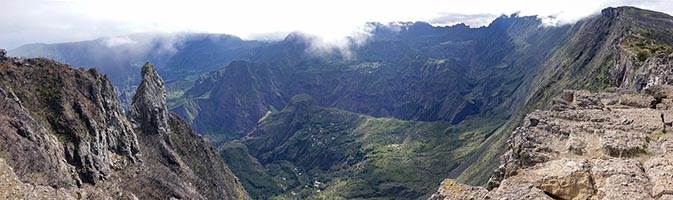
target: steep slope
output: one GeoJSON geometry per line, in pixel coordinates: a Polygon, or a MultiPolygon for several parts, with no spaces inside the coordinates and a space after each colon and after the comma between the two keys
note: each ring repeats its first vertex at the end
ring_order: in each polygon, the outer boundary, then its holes
{"type": "MultiPolygon", "coordinates": [[[[274,67],[287,77],[287,82],[277,77],[263,75],[260,79],[272,77],[272,83],[280,83],[278,93],[284,96],[306,93],[316,97],[316,105],[343,109],[359,113],[403,119],[435,121],[458,123],[462,121],[479,120],[481,116],[487,116],[493,128],[506,121],[497,131],[481,131],[480,146],[467,149],[471,156],[466,158],[460,157],[460,165],[446,165],[444,169],[451,170],[448,176],[472,184],[484,184],[492,173],[511,133],[521,122],[526,113],[536,109],[551,106],[552,98],[566,88],[600,90],[615,86],[636,92],[654,85],[668,83],[670,70],[670,44],[667,34],[670,30],[671,16],[629,7],[607,8],[599,15],[582,20],[575,24],[558,27],[541,27],[536,18],[501,17],[488,27],[476,30],[458,27],[442,28],[425,26],[421,23],[404,26],[407,31],[383,33],[371,43],[360,48],[361,51],[371,50],[371,54],[360,52],[355,60],[340,60],[338,56],[300,59],[291,52],[303,51],[301,37],[294,35],[285,40],[289,45],[278,44],[265,47],[290,58],[268,66],[255,65],[262,69],[274,67]],[[436,41],[446,41],[441,44],[462,45],[463,51],[437,51],[436,41]],[[468,117],[462,118],[449,114],[456,110],[468,117]],[[425,34],[433,40],[418,39],[419,32],[425,34]],[[416,72],[423,72],[419,79],[406,79],[413,76],[416,72]],[[447,109],[431,106],[444,101],[447,109]],[[448,29],[451,36],[432,31],[448,29]],[[402,91],[410,96],[398,96],[395,91],[402,91]],[[466,85],[451,84],[452,79],[466,85]],[[381,57],[386,54],[395,55],[390,58],[381,57]],[[379,50],[376,45],[386,46],[379,50]],[[360,77],[356,72],[365,72],[360,77]],[[460,106],[463,101],[469,106],[460,106]],[[409,107],[394,107],[402,104],[409,107]],[[447,42],[444,37],[453,38],[447,42]],[[360,107],[366,101],[366,106],[360,107]]],[[[278,189],[261,183],[265,181],[277,181],[278,177],[267,172],[271,169],[282,168],[274,166],[274,161],[283,162],[289,160],[291,166],[299,166],[287,156],[297,153],[302,156],[311,155],[312,151],[283,152],[291,146],[301,146],[296,143],[288,144],[289,138],[303,136],[293,128],[275,127],[269,129],[286,131],[269,131],[275,136],[261,137],[263,142],[251,144],[261,127],[269,126],[262,123],[242,142],[248,145],[233,144],[228,146],[238,152],[249,152],[252,156],[239,156],[247,163],[255,164],[255,168],[235,171],[242,177],[252,177],[248,173],[261,177],[243,181],[250,190],[260,189],[265,192],[277,193],[278,189]]],[[[342,197],[375,198],[382,194],[378,188],[355,195],[346,189],[340,189],[342,197]]],[[[273,64],[275,52],[267,49],[266,54],[252,56],[273,64]]],[[[269,118],[264,117],[266,123],[292,124],[294,120],[269,118]]],[[[321,162],[301,164],[299,168],[319,168],[321,162]]],[[[398,191],[411,191],[406,197],[418,195],[418,191],[399,189],[398,191]]],[[[334,143],[327,148],[337,148],[345,144],[334,143]]],[[[237,95],[236,90],[221,94],[237,95]]],[[[351,126],[357,126],[355,121],[346,121],[351,126]]],[[[346,185],[358,185],[355,180],[346,185]]],[[[259,104],[264,101],[245,102],[259,104]]],[[[263,110],[256,114],[262,118],[263,110]]],[[[224,154],[230,159],[236,156],[224,154]]],[[[375,176],[372,170],[367,176],[375,176]]],[[[256,78],[255,73],[247,73],[256,78]]]]}
{"type": "Polygon", "coordinates": [[[8,165],[4,159],[0,159],[0,187],[4,189],[0,193],[0,198],[5,199],[51,199],[72,200],[77,199],[69,193],[69,191],[62,189],[57,189],[47,186],[37,186],[27,183],[22,182],[11,167],[8,165]]]}
{"type": "Polygon", "coordinates": [[[209,142],[192,131],[188,124],[175,114],[169,113],[166,104],[164,84],[152,64],[146,63],[142,69],[142,81],[138,88],[129,112],[129,116],[138,134],[140,149],[146,161],[145,165],[148,169],[144,178],[138,179],[135,184],[149,186],[137,192],[148,196],[138,195],[142,198],[152,198],[163,199],[171,197],[180,198],[206,199],[247,198],[245,191],[237,185],[241,184],[223,162],[209,142]]]}
{"type": "Polygon", "coordinates": [[[1,62],[0,83],[2,94],[3,119],[2,152],[7,162],[16,169],[16,173],[26,182],[55,187],[71,187],[86,183],[94,185],[108,177],[114,169],[137,161],[139,151],[136,137],[131,126],[125,118],[113,87],[105,77],[94,70],[73,69],[46,59],[6,59],[1,62]]]}
{"type": "Polygon", "coordinates": [[[561,93],[563,89],[585,89],[596,91],[611,87],[618,87],[634,91],[639,91],[652,85],[661,84],[669,84],[670,69],[671,39],[668,35],[673,25],[673,17],[660,13],[631,7],[605,8],[601,14],[580,21],[568,28],[569,35],[556,50],[552,52],[541,66],[533,72],[534,76],[514,94],[515,99],[521,103],[511,105],[517,110],[514,116],[482,146],[483,154],[479,155],[475,154],[475,161],[469,163],[464,172],[458,176],[458,180],[476,185],[484,183],[491,174],[489,168],[494,168],[498,158],[510,134],[521,122],[525,114],[541,108],[549,108],[552,103],[553,97],[561,93]],[[473,177],[482,177],[477,180],[473,177]]]}
{"type": "MultiPolygon", "coordinates": [[[[8,177],[6,185],[2,185],[4,191],[15,188],[7,197],[37,198],[48,193],[59,195],[46,198],[68,198],[103,199],[107,198],[124,199],[164,199],[172,197],[195,199],[209,198],[222,199],[245,199],[249,198],[241,186],[209,143],[191,131],[189,126],[174,115],[167,115],[162,90],[157,84],[149,84],[141,90],[130,121],[124,115],[114,88],[107,77],[94,70],[74,69],[49,59],[23,59],[6,57],[2,49],[0,56],[0,140],[0,157],[10,168],[3,164],[2,176],[8,177]],[[160,148],[148,135],[157,135],[159,129],[150,127],[158,127],[177,141],[160,148]],[[162,151],[178,153],[160,156],[152,153],[162,151]],[[155,106],[141,103],[143,99],[152,99],[155,106]],[[178,163],[156,161],[178,158],[178,163]],[[172,179],[179,173],[183,179],[172,179]],[[160,118],[166,120],[144,120],[160,118]],[[156,109],[163,105],[164,110],[156,109]],[[213,166],[205,169],[201,166],[213,166]]],[[[161,80],[148,64],[144,72],[145,82],[160,83],[161,80]]]]}
{"type": "Polygon", "coordinates": [[[421,22],[405,24],[398,27],[376,24],[371,41],[361,46],[353,46],[352,57],[336,52],[315,52],[311,46],[311,37],[299,34],[291,34],[283,41],[255,49],[250,59],[252,63],[234,63],[216,72],[207,74],[180,98],[171,103],[174,111],[193,121],[196,130],[208,135],[221,135],[225,138],[239,137],[252,128],[257,120],[270,111],[284,107],[292,96],[305,93],[314,97],[318,105],[337,108],[378,117],[392,117],[405,120],[428,121],[447,121],[455,124],[471,117],[488,117],[497,120],[506,120],[511,113],[511,105],[521,103],[513,100],[513,94],[526,80],[530,80],[534,71],[541,65],[548,54],[563,41],[568,27],[544,29],[535,17],[502,16],[487,27],[472,28],[462,25],[447,27],[435,27],[421,22]],[[223,123],[228,126],[211,127],[218,123],[223,123]],[[248,108],[239,113],[240,108],[248,108]]]}
{"type": "Polygon", "coordinates": [[[470,155],[483,139],[486,134],[497,127],[497,123],[484,121],[470,120],[457,125],[446,122],[422,122],[406,121],[389,118],[376,118],[332,108],[318,107],[312,97],[304,94],[293,97],[289,105],[280,112],[272,113],[262,119],[254,130],[248,136],[236,142],[223,145],[220,152],[247,189],[256,199],[281,198],[293,198],[332,199],[336,198],[355,199],[363,198],[408,199],[417,198],[429,192],[451,170],[470,155]]]}
{"type": "MultiPolygon", "coordinates": [[[[291,35],[283,42],[259,48],[251,58],[257,62],[236,62],[199,80],[174,107],[175,111],[193,120],[196,129],[206,134],[218,135],[229,134],[215,138],[227,140],[242,135],[249,129],[263,127],[278,131],[270,131],[261,144],[248,144],[252,139],[246,138],[244,143],[225,144],[222,155],[253,196],[262,198],[279,194],[291,197],[294,192],[306,197],[326,197],[330,195],[346,198],[418,198],[428,193],[447,176],[454,178],[466,173],[463,180],[483,184],[497,166],[497,158],[504,148],[504,142],[495,143],[507,134],[494,130],[513,116],[523,105],[527,96],[516,94],[526,91],[537,70],[573,32],[574,26],[544,28],[536,17],[503,16],[487,27],[474,29],[461,25],[450,27],[433,27],[424,23],[412,23],[403,26],[400,32],[381,25],[374,33],[373,41],[355,49],[356,58],[345,58],[338,54],[315,56],[306,55],[311,43],[303,35],[291,35]],[[289,142],[286,138],[307,137],[293,128],[283,127],[269,128],[267,123],[254,127],[259,119],[290,102],[287,98],[303,93],[313,96],[316,106],[331,107],[375,117],[389,117],[411,121],[425,121],[449,126],[457,124],[462,127],[450,130],[436,130],[429,134],[443,139],[432,140],[430,136],[408,138],[410,143],[436,141],[423,149],[408,148],[417,151],[397,160],[420,164],[436,163],[426,167],[394,163],[371,165],[366,163],[384,163],[398,157],[389,154],[370,156],[366,161],[358,160],[366,168],[322,169],[315,177],[328,184],[320,188],[322,196],[312,189],[298,189],[297,185],[312,185],[311,181],[288,181],[287,169],[314,169],[334,162],[301,162],[287,158],[279,149],[292,149],[308,155],[295,155],[311,157],[313,151],[300,151],[291,147],[306,145],[289,142]],[[474,140],[453,140],[446,138],[447,134],[469,134],[474,140]],[[234,111],[241,108],[252,108],[237,116],[234,111]],[[399,170],[397,166],[405,166],[410,170],[399,170]],[[351,179],[348,172],[359,173],[351,179]],[[217,124],[231,124],[231,126],[221,126],[213,128],[217,124]],[[246,163],[255,167],[244,166],[239,163],[246,163]],[[401,177],[425,177],[418,179],[401,177]],[[456,153],[451,156],[439,156],[456,153]]],[[[381,143],[392,130],[382,129],[380,134],[370,134],[371,139],[350,143],[328,143],[326,149],[360,149],[364,146],[378,144],[383,146],[378,150],[383,151],[388,143],[381,143]]],[[[268,123],[286,124],[294,122],[290,116],[282,118],[265,118],[268,123]]],[[[343,120],[343,126],[358,127],[358,120],[343,120]]],[[[348,163],[342,155],[334,158],[338,164],[348,163]]],[[[396,131],[413,135],[415,130],[401,129],[396,131]]],[[[306,124],[315,123],[308,120],[299,120],[306,124]]],[[[341,119],[341,115],[325,116],[341,119]]]]}
{"type": "Polygon", "coordinates": [[[584,91],[566,90],[549,111],[536,111],[526,116],[524,124],[515,131],[508,142],[508,148],[501,161],[501,169],[494,175],[489,183],[489,191],[482,187],[473,187],[461,184],[449,179],[445,180],[438,191],[431,199],[483,199],[506,198],[547,199],[670,199],[672,190],[670,169],[673,165],[671,154],[671,139],[672,103],[670,98],[673,93],[673,86],[651,86],[645,94],[630,93],[623,90],[615,89],[595,94],[584,91]]]}
{"type": "MultiPolygon", "coordinates": [[[[459,156],[439,162],[449,163],[440,169],[446,176],[475,185],[485,183],[498,164],[497,160],[507,145],[507,140],[526,115],[536,109],[551,108],[554,97],[567,88],[599,91],[612,86],[635,92],[661,84],[671,84],[671,31],[673,18],[665,14],[628,7],[605,9],[601,14],[589,17],[573,24],[556,27],[544,27],[536,17],[502,16],[486,27],[470,28],[463,25],[437,28],[423,22],[397,25],[373,24],[374,34],[366,44],[353,46],[351,54],[339,52],[315,52],[311,47],[311,38],[300,34],[291,34],[283,41],[270,43],[242,51],[248,61],[236,62],[199,78],[192,87],[189,80],[176,84],[178,89],[191,88],[173,93],[170,108],[184,117],[199,131],[226,141],[244,136],[252,130],[248,138],[224,146],[220,154],[229,160],[238,160],[242,162],[230,162],[248,189],[254,188],[253,195],[291,195],[294,191],[305,197],[312,196],[311,189],[297,189],[312,180],[298,179],[291,183],[280,182],[297,167],[302,170],[317,169],[321,173],[319,182],[330,182],[328,191],[345,191],[334,195],[349,197],[373,198],[386,195],[388,187],[402,185],[396,195],[415,198],[428,188],[418,186],[432,182],[436,186],[440,181],[433,176],[417,184],[401,178],[356,194],[359,188],[344,188],[338,185],[339,181],[352,185],[375,185],[379,183],[362,177],[378,177],[373,169],[349,180],[336,180],[348,173],[330,167],[343,162],[348,156],[334,152],[360,145],[377,143],[377,138],[387,142],[386,135],[395,133],[414,134],[412,129],[387,130],[382,134],[371,134],[371,139],[325,144],[336,162],[317,159],[313,152],[296,149],[305,145],[290,138],[305,139],[308,135],[300,131],[306,124],[310,128],[326,119],[338,119],[347,127],[357,128],[364,114],[384,121],[386,117],[399,119],[399,124],[434,123],[449,126],[477,124],[455,134],[478,130],[473,136],[478,145],[465,139],[467,157],[459,156]],[[295,107],[290,97],[304,93],[313,96],[316,109],[307,109],[298,114],[291,109],[279,112],[275,109],[295,107]],[[312,115],[330,109],[340,114],[323,117],[312,115]],[[303,163],[299,158],[305,155],[313,159],[303,163]]],[[[155,163],[172,162],[179,165],[189,158],[172,149],[171,134],[171,115],[166,113],[163,104],[156,108],[161,117],[145,119],[155,124],[148,130],[132,130],[137,133],[148,132],[160,141],[146,145],[167,149],[155,163]]],[[[81,164],[86,176],[73,177],[91,182],[87,176],[100,177],[107,169],[97,165],[81,164]]],[[[224,62],[204,49],[194,50],[204,58],[188,61],[201,64],[224,62]]],[[[63,126],[61,120],[70,120],[67,111],[45,117],[48,123],[63,126]]],[[[369,162],[383,161],[387,158],[371,156],[369,162]]],[[[43,90],[44,97],[54,96],[52,90],[43,90]]],[[[99,162],[106,159],[86,158],[87,162],[99,162]]],[[[425,142],[420,138],[410,137],[410,142],[425,142]]],[[[62,168],[57,177],[73,170],[62,168]]],[[[418,174],[430,170],[419,169],[410,174],[418,174]]],[[[130,146],[120,149],[144,150],[130,146]]],[[[188,191],[176,191],[180,194],[193,194],[188,191]]],[[[46,103],[39,108],[52,109],[46,103]]],[[[497,173],[508,174],[502,167],[497,173]]],[[[48,161],[61,165],[59,159],[48,161]]],[[[224,61],[236,57],[222,56],[224,61]]],[[[40,92],[39,87],[27,90],[40,92]]],[[[376,166],[383,170],[395,168],[376,166]]],[[[68,149],[81,148],[74,145],[68,149]]],[[[420,162],[436,160],[429,158],[420,162]]]]}
{"type": "MultiPolygon", "coordinates": [[[[573,28],[574,35],[555,52],[539,71],[532,84],[528,86],[530,93],[519,92],[519,96],[525,96],[526,104],[519,113],[520,117],[515,117],[502,129],[494,134],[493,143],[482,148],[487,149],[497,146],[505,145],[510,132],[520,125],[524,113],[528,113],[537,108],[550,108],[553,103],[553,97],[559,95],[564,88],[587,89],[595,91],[610,87],[618,87],[631,92],[638,92],[657,85],[670,85],[671,64],[671,37],[667,36],[673,26],[673,17],[665,14],[631,7],[620,7],[604,9],[601,15],[586,19],[577,23],[573,28]]],[[[483,167],[485,163],[491,163],[500,155],[496,153],[487,153],[474,165],[470,166],[457,180],[462,181],[469,180],[476,176],[487,177],[491,174],[483,167]]],[[[501,175],[509,173],[500,168],[495,173],[501,175]]],[[[484,182],[469,182],[473,184],[479,184],[484,182]]],[[[448,185],[454,184],[448,180],[448,185]]]]}
{"type": "Polygon", "coordinates": [[[229,140],[242,137],[244,133],[242,130],[247,130],[255,126],[257,122],[267,111],[281,109],[286,105],[286,99],[283,95],[278,81],[282,75],[275,69],[267,65],[253,63],[242,61],[235,61],[222,69],[208,74],[218,79],[204,78],[197,80],[195,85],[189,90],[176,102],[172,102],[172,110],[186,118],[191,122],[194,128],[205,133],[221,133],[223,139],[229,140]]]}

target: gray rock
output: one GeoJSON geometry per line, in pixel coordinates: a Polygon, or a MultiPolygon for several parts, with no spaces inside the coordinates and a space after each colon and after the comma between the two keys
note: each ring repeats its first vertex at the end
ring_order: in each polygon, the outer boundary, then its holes
{"type": "Polygon", "coordinates": [[[140,150],[144,157],[146,171],[142,171],[137,183],[131,185],[128,189],[135,192],[140,199],[168,199],[172,198],[183,199],[246,199],[250,198],[242,187],[237,179],[225,164],[222,159],[208,141],[192,131],[188,123],[175,114],[169,113],[166,102],[164,83],[152,64],[146,63],[142,69],[142,81],[135,94],[129,113],[129,117],[137,134],[140,145],[140,150]],[[157,191],[164,191],[160,193],[145,193],[144,190],[157,191]]]}
{"type": "Polygon", "coordinates": [[[504,180],[500,187],[496,189],[491,191],[485,199],[497,199],[516,200],[520,199],[533,200],[550,200],[555,199],[544,193],[544,191],[534,186],[536,185],[525,180],[521,180],[516,178],[504,180]]]}
{"type": "Polygon", "coordinates": [[[36,120],[31,116],[29,111],[21,105],[21,102],[15,94],[0,87],[0,118],[4,119],[0,121],[0,140],[3,141],[0,145],[0,151],[7,155],[6,159],[12,162],[17,170],[16,172],[23,182],[44,185],[52,185],[62,187],[70,187],[75,185],[79,181],[77,177],[71,175],[76,173],[75,169],[67,163],[64,157],[54,156],[61,154],[63,147],[59,143],[55,137],[36,120]],[[28,177],[29,174],[40,174],[43,176],[33,177],[28,177]],[[41,162],[33,162],[38,159],[41,162]]]}
{"type": "Polygon", "coordinates": [[[601,150],[606,154],[610,156],[617,157],[630,157],[635,156],[642,153],[645,153],[645,149],[647,148],[647,143],[644,135],[637,133],[629,133],[618,131],[611,131],[605,135],[601,139],[601,150]]]}
{"type": "Polygon", "coordinates": [[[11,167],[8,165],[4,159],[0,158],[0,186],[3,189],[0,193],[0,199],[51,199],[74,200],[78,198],[73,197],[72,192],[62,188],[58,189],[46,186],[37,186],[30,184],[22,182],[11,167]]]}
{"type": "Polygon", "coordinates": [[[437,192],[433,194],[430,198],[430,200],[454,200],[475,199],[473,200],[480,199],[485,199],[489,191],[482,187],[469,186],[455,181],[451,179],[446,179],[441,183],[440,187],[437,192]]]}
{"type": "Polygon", "coordinates": [[[154,66],[150,63],[146,63],[142,68],[141,74],[142,78],[142,82],[138,87],[136,92],[129,112],[129,116],[134,128],[138,129],[143,134],[155,134],[167,136],[169,131],[168,124],[168,109],[167,111],[165,92],[163,79],[160,78],[154,66]]]}
{"type": "Polygon", "coordinates": [[[609,159],[596,159],[591,161],[594,163],[591,172],[595,182],[596,188],[598,188],[597,197],[604,199],[652,199],[648,188],[649,183],[641,164],[635,160],[620,158],[611,158],[609,159]]]}
{"type": "Polygon", "coordinates": [[[610,199],[669,199],[673,193],[673,156],[669,155],[673,148],[673,136],[665,131],[663,125],[672,120],[664,118],[662,123],[661,115],[673,115],[673,110],[668,110],[672,95],[668,86],[650,86],[645,94],[633,94],[617,89],[608,90],[597,95],[584,91],[566,90],[556,103],[566,107],[552,107],[552,111],[535,111],[525,117],[522,124],[512,134],[507,142],[507,148],[500,161],[500,165],[484,188],[462,185],[455,183],[440,189],[435,196],[450,199],[610,199]],[[483,189],[489,190],[485,194],[483,189]]]}
{"type": "Polygon", "coordinates": [[[580,137],[573,135],[571,135],[566,146],[567,146],[568,151],[578,155],[581,155],[585,153],[586,151],[586,142],[580,137]]]}
{"type": "Polygon", "coordinates": [[[538,177],[542,177],[536,181],[538,181],[538,185],[537,187],[546,193],[562,199],[589,199],[595,192],[594,184],[590,169],[591,169],[591,165],[588,160],[576,160],[562,159],[560,160],[555,160],[545,163],[538,169],[533,170],[533,173],[538,177]]]}
{"type": "Polygon", "coordinates": [[[0,158],[0,190],[14,193],[0,192],[0,199],[68,199],[73,196],[82,199],[249,199],[248,195],[209,142],[192,131],[190,126],[176,115],[167,112],[163,82],[150,64],[143,68],[143,83],[137,93],[134,104],[130,112],[130,119],[125,116],[114,88],[108,79],[94,70],[75,69],[48,59],[27,59],[9,58],[0,69],[0,158]],[[4,169],[4,160],[14,169],[11,173],[4,169]],[[16,175],[17,182],[12,180],[12,174],[16,175]]]}
{"type": "Polygon", "coordinates": [[[0,49],[0,61],[7,60],[6,53],[7,55],[7,51],[4,49],[0,49]]]}
{"type": "Polygon", "coordinates": [[[645,162],[644,167],[648,177],[652,185],[652,196],[659,198],[665,195],[673,195],[673,155],[666,154],[656,156],[649,159],[645,162]]]}
{"type": "Polygon", "coordinates": [[[17,173],[25,182],[63,187],[67,187],[84,183],[96,184],[101,180],[108,179],[112,172],[112,163],[128,163],[137,161],[138,146],[135,134],[124,116],[123,111],[113,87],[109,80],[100,74],[67,67],[46,59],[27,59],[26,66],[6,65],[0,74],[0,87],[5,88],[2,95],[4,99],[0,109],[5,117],[0,123],[8,123],[3,133],[17,133],[16,136],[9,134],[3,134],[5,143],[0,144],[0,151],[11,155],[7,160],[18,169],[17,173]],[[21,153],[27,149],[31,149],[31,153],[21,153]],[[41,160],[45,162],[36,163],[32,160],[41,160]],[[30,74],[40,74],[35,76],[30,74]]]}

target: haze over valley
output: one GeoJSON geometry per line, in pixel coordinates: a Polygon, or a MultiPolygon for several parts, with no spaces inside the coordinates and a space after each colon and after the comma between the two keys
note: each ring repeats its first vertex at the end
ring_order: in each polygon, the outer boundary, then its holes
{"type": "Polygon", "coordinates": [[[7,199],[467,199],[669,199],[673,193],[673,157],[670,131],[673,112],[673,3],[666,1],[516,1],[506,2],[481,1],[359,2],[260,1],[218,3],[202,0],[191,2],[48,0],[31,0],[27,2],[6,2],[0,25],[0,63],[0,177],[0,198],[7,199]]]}

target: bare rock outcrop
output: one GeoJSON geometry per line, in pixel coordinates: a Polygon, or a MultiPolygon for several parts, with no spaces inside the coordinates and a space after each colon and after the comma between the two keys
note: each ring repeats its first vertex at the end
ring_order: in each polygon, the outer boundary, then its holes
{"type": "Polygon", "coordinates": [[[0,158],[0,188],[4,188],[0,193],[0,199],[49,199],[70,200],[74,200],[78,198],[73,197],[71,191],[68,191],[62,188],[58,189],[46,186],[38,186],[27,183],[22,182],[16,174],[15,174],[13,169],[8,165],[4,159],[0,158]]]}
{"type": "Polygon", "coordinates": [[[164,199],[168,198],[187,199],[245,199],[250,198],[240,185],[238,180],[224,163],[210,143],[204,138],[193,132],[188,124],[177,115],[168,111],[165,98],[165,90],[163,81],[152,64],[146,63],[142,69],[142,81],[135,95],[129,113],[130,119],[139,138],[140,150],[144,158],[147,171],[141,171],[141,179],[136,179],[132,185],[142,185],[146,187],[129,187],[128,189],[136,192],[141,199],[151,198],[164,199]]]}
{"type": "Polygon", "coordinates": [[[7,58],[6,56],[7,52],[5,49],[0,49],[0,61],[8,59],[7,58]]]}
{"type": "Polygon", "coordinates": [[[167,135],[169,131],[168,122],[168,118],[169,112],[166,105],[165,89],[163,79],[160,78],[154,66],[150,63],[146,63],[141,70],[142,81],[137,90],[130,108],[129,117],[135,129],[145,134],[150,134],[167,135]]]}
{"type": "Polygon", "coordinates": [[[61,187],[79,186],[85,183],[94,185],[109,178],[113,170],[137,161],[138,145],[136,136],[125,117],[114,88],[107,78],[94,70],[75,69],[63,66],[51,60],[43,59],[9,59],[0,62],[0,110],[2,136],[0,136],[5,145],[0,145],[0,151],[5,152],[8,163],[15,167],[17,174],[26,182],[61,187]]]}
{"type": "Polygon", "coordinates": [[[673,118],[673,94],[673,87],[665,86],[651,86],[643,93],[632,93],[618,89],[610,89],[597,94],[584,91],[566,90],[556,101],[551,111],[536,111],[526,116],[523,124],[511,135],[506,152],[501,158],[501,165],[495,172],[486,187],[467,186],[447,178],[431,199],[670,199],[673,194],[673,158],[670,154],[672,147],[671,122],[673,118]],[[508,196],[504,194],[517,194],[517,196],[508,196]]]}
{"type": "Polygon", "coordinates": [[[48,59],[25,59],[2,56],[0,62],[0,189],[0,199],[226,199],[250,199],[239,182],[216,152],[211,143],[192,131],[190,126],[176,115],[167,111],[163,82],[150,63],[143,67],[143,83],[139,88],[128,118],[124,113],[116,92],[108,78],[95,70],[75,69],[48,59]]]}

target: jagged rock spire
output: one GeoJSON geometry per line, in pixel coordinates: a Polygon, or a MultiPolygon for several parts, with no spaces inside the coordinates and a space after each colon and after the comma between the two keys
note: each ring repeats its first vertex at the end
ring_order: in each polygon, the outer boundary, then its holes
{"type": "Polygon", "coordinates": [[[137,90],[136,91],[129,113],[129,115],[135,129],[140,129],[143,134],[166,134],[169,132],[168,121],[168,110],[166,104],[166,94],[163,80],[158,74],[155,68],[151,63],[147,62],[142,68],[142,81],[137,90]]]}

